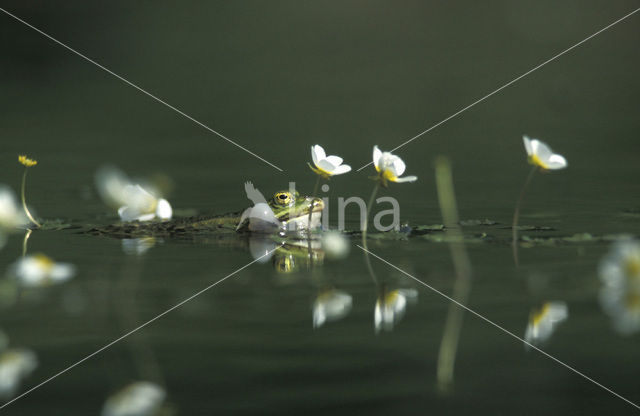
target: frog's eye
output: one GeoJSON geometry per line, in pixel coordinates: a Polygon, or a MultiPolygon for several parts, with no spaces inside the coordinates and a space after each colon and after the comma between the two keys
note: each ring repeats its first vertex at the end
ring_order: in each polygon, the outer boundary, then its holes
{"type": "Polygon", "coordinates": [[[274,201],[276,204],[284,206],[292,203],[294,198],[290,192],[279,192],[274,195],[274,201]]]}

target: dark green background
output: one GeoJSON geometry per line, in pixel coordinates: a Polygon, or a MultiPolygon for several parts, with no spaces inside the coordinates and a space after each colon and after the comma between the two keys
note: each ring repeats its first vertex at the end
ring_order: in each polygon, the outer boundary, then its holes
{"type": "MultiPolygon", "coordinates": [[[[94,221],[108,213],[93,191],[93,173],[104,163],[114,163],[132,175],[167,174],[176,185],[169,197],[175,209],[224,212],[247,206],[242,184],[251,179],[266,195],[295,180],[300,191],[309,193],[316,179],[307,167],[310,145],[318,143],[356,168],[370,162],[373,144],[389,150],[635,9],[638,1],[501,2],[259,1],[215,2],[0,2],[0,6],[282,168],[283,174],[165,107],[8,16],[0,12],[0,181],[18,190],[21,171],[15,156],[25,152],[40,162],[29,174],[28,200],[41,217],[76,222],[94,221]]],[[[350,259],[289,278],[275,275],[268,265],[255,265],[186,306],[3,410],[6,414],[96,414],[109,392],[140,376],[129,348],[139,338],[161,363],[171,404],[179,414],[207,414],[217,411],[306,414],[346,413],[525,414],[629,412],[635,409],[542,356],[525,352],[518,342],[477,319],[467,316],[461,339],[454,395],[442,398],[435,389],[435,362],[448,302],[422,287],[418,301],[393,333],[374,336],[372,319],[376,294],[356,247],[350,259]],[[329,283],[354,295],[354,309],[347,318],[312,332],[310,304],[317,289],[329,283]]],[[[397,151],[419,182],[394,186],[388,191],[402,203],[402,220],[430,224],[440,222],[431,163],[437,154],[452,159],[461,218],[489,218],[507,224],[527,171],[521,134],[539,137],[568,158],[568,170],[536,177],[527,195],[520,222],[554,226],[562,236],[580,232],[599,234],[639,231],[638,216],[622,214],[640,207],[638,164],[640,15],[633,16],[397,151]]],[[[71,282],[3,310],[0,324],[14,343],[36,350],[42,364],[25,386],[30,387],[251,260],[248,253],[219,246],[165,241],[137,263],[122,254],[119,241],[61,232],[36,232],[29,248],[78,265],[80,274],[71,282]],[[121,321],[118,310],[128,295],[133,297],[138,319],[121,321]],[[64,312],[65,295],[87,299],[82,313],[64,312]],[[136,277],[135,289],[121,284],[136,277]]],[[[514,270],[509,247],[471,246],[475,278],[469,306],[522,336],[531,305],[558,299],[569,302],[570,316],[545,350],[637,403],[638,336],[618,337],[597,303],[597,264],[607,245],[524,249],[521,270],[514,270]]],[[[377,253],[449,293],[452,273],[447,246],[416,242],[372,245],[377,253]]],[[[369,196],[372,167],[331,180],[331,196],[369,196]]],[[[1,268],[19,256],[22,238],[14,236],[0,254],[1,268]]],[[[413,286],[379,262],[374,267],[394,287],[413,286]]]]}

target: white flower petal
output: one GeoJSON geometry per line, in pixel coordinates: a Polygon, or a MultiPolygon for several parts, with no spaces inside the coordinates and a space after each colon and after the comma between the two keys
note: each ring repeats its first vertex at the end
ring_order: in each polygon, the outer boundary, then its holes
{"type": "Polygon", "coordinates": [[[404,173],[406,169],[406,165],[399,157],[395,156],[391,159],[393,166],[393,168],[395,172],[395,176],[400,176],[404,173]]]}
{"type": "Polygon", "coordinates": [[[172,218],[172,208],[169,202],[165,199],[159,199],[155,214],[157,217],[163,220],[167,220],[172,218]]]}
{"type": "Polygon", "coordinates": [[[413,182],[417,180],[417,176],[405,176],[407,177],[398,178],[394,181],[396,182],[399,183],[409,182],[413,182]]]}
{"type": "Polygon", "coordinates": [[[538,156],[538,157],[545,165],[549,163],[549,159],[553,154],[553,153],[549,146],[542,142],[536,139],[532,139],[531,144],[534,154],[538,156]]]}
{"type": "Polygon", "coordinates": [[[311,149],[312,159],[315,165],[318,166],[318,162],[326,158],[326,154],[323,148],[319,145],[313,145],[311,149]]]}
{"type": "Polygon", "coordinates": [[[380,149],[379,149],[377,145],[375,145],[373,151],[373,163],[377,171],[378,170],[379,172],[380,168],[379,164],[382,153],[380,149]]]}
{"type": "Polygon", "coordinates": [[[562,169],[567,167],[567,163],[566,159],[562,156],[558,154],[552,154],[547,161],[548,169],[557,170],[562,169]]]}
{"type": "Polygon", "coordinates": [[[335,166],[327,160],[323,159],[324,160],[319,160],[317,167],[327,172],[332,173],[336,168],[336,166],[335,166]]]}
{"type": "Polygon", "coordinates": [[[74,265],[67,263],[55,263],[51,269],[49,277],[55,282],[58,283],[63,282],[69,279],[75,275],[76,269],[74,265]]]}
{"type": "Polygon", "coordinates": [[[341,165],[343,161],[343,158],[340,157],[335,155],[330,155],[332,156],[327,156],[326,159],[328,162],[337,167],[341,165]]]}
{"type": "Polygon", "coordinates": [[[533,154],[533,149],[531,144],[531,140],[528,136],[524,135],[523,138],[523,140],[525,148],[526,151],[529,156],[533,154]]]}
{"type": "Polygon", "coordinates": [[[346,173],[350,171],[351,171],[351,167],[349,165],[343,164],[334,169],[332,173],[333,175],[337,175],[346,173]]]}

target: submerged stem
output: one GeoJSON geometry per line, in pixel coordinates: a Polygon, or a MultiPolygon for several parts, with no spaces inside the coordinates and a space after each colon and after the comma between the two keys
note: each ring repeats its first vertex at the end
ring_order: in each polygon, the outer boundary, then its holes
{"type": "Polygon", "coordinates": [[[23,239],[23,246],[22,257],[25,257],[27,252],[27,243],[30,236],[33,230],[31,229],[27,229],[25,235],[23,239]]]}
{"type": "Polygon", "coordinates": [[[537,166],[533,166],[528,175],[522,188],[518,199],[515,208],[512,226],[512,245],[514,261],[517,268],[519,264],[518,257],[518,231],[517,226],[519,218],[520,208],[522,202],[527,188],[532,179],[534,174],[538,170],[537,166]]]}
{"type": "Polygon", "coordinates": [[[372,278],[377,286],[378,282],[372,267],[368,253],[367,238],[367,234],[368,222],[371,211],[372,206],[380,186],[380,182],[376,180],[376,184],[370,197],[369,201],[367,205],[367,210],[365,218],[362,224],[362,246],[366,249],[364,250],[365,262],[369,272],[372,278]]]}
{"type": "Polygon", "coordinates": [[[25,167],[25,168],[22,179],[21,190],[21,199],[23,208],[27,216],[33,224],[40,228],[41,224],[36,221],[30,212],[27,207],[25,194],[26,182],[26,178],[28,167],[25,167]]]}

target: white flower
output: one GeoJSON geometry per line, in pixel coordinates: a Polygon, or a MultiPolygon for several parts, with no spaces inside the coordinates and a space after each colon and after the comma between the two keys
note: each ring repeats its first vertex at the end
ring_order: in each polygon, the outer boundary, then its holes
{"type": "Polygon", "coordinates": [[[568,318],[568,308],[566,302],[547,302],[539,309],[535,309],[531,311],[527,328],[526,328],[524,340],[534,345],[538,345],[545,342],[550,338],[558,324],[568,318]]]}
{"type": "Polygon", "coordinates": [[[75,266],[68,263],[56,263],[50,258],[43,254],[36,254],[21,258],[10,266],[8,274],[16,279],[23,285],[29,287],[35,287],[64,282],[75,275],[75,266]]]}
{"type": "Polygon", "coordinates": [[[13,229],[28,222],[23,210],[18,204],[16,197],[12,190],[7,185],[0,185],[0,228],[8,231],[13,229]]]}
{"type": "Polygon", "coordinates": [[[103,407],[102,416],[148,416],[155,415],[159,409],[166,396],[165,390],[159,386],[153,383],[145,381],[139,381],[130,384],[124,388],[108,398],[103,407]]]}
{"type": "Polygon", "coordinates": [[[373,153],[373,163],[377,172],[379,173],[383,184],[385,187],[388,181],[399,183],[406,182],[412,182],[417,180],[417,176],[407,176],[401,179],[400,177],[406,169],[406,164],[397,156],[389,152],[383,152],[376,146],[374,146],[373,153]]]}
{"type": "Polygon", "coordinates": [[[341,157],[335,155],[327,156],[323,148],[319,145],[315,145],[311,147],[312,159],[315,167],[309,165],[312,170],[319,175],[323,176],[324,178],[328,178],[332,176],[346,173],[351,171],[351,166],[344,164],[342,164],[343,160],[341,157]]]}
{"type": "Polygon", "coordinates": [[[9,349],[0,354],[0,398],[5,399],[9,399],[14,395],[24,379],[32,373],[38,365],[36,355],[32,351],[25,349],[9,349]]]}
{"type": "Polygon", "coordinates": [[[615,330],[623,334],[630,334],[640,330],[640,242],[630,239],[626,239],[615,243],[607,255],[602,259],[599,269],[599,274],[603,285],[600,291],[600,302],[605,312],[612,317],[615,330]]]}
{"type": "Polygon", "coordinates": [[[122,172],[112,167],[106,167],[99,170],[96,176],[96,182],[98,190],[103,199],[107,204],[117,208],[120,218],[124,221],[149,221],[157,218],[161,220],[167,220],[172,218],[172,208],[169,202],[165,199],[158,196],[158,191],[151,186],[131,182],[122,172]]]}
{"type": "Polygon", "coordinates": [[[313,305],[313,328],[320,328],[326,321],[335,321],[343,318],[350,312],[352,305],[352,296],[345,292],[333,289],[329,289],[321,292],[316,298],[313,305]]]}
{"type": "Polygon", "coordinates": [[[384,292],[377,300],[374,312],[374,325],[376,333],[383,329],[387,331],[393,330],[394,325],[400,321],[404,315],[408,301],[415,301],[418,295],[416,290],[412,289],[398,289],[388,292],[384,292]]]}
{"type": "Polygon", "coordinates": [[[531,139],[524,134],[523,139],[524,144],[528,157],[528,162],[545,170],[559,170],[567,167],[567,161],[563,156],[554,153],[547,144],[536,139],[531,139]]]}
{"type": "Polygon", "coordinates": [[[351,245],[348,239],[339,231],[328,231],[323,233],[321,241],[322,243],[322,247],[329,259],[341,259],[347,257],[349,253],[351,245]]]}

